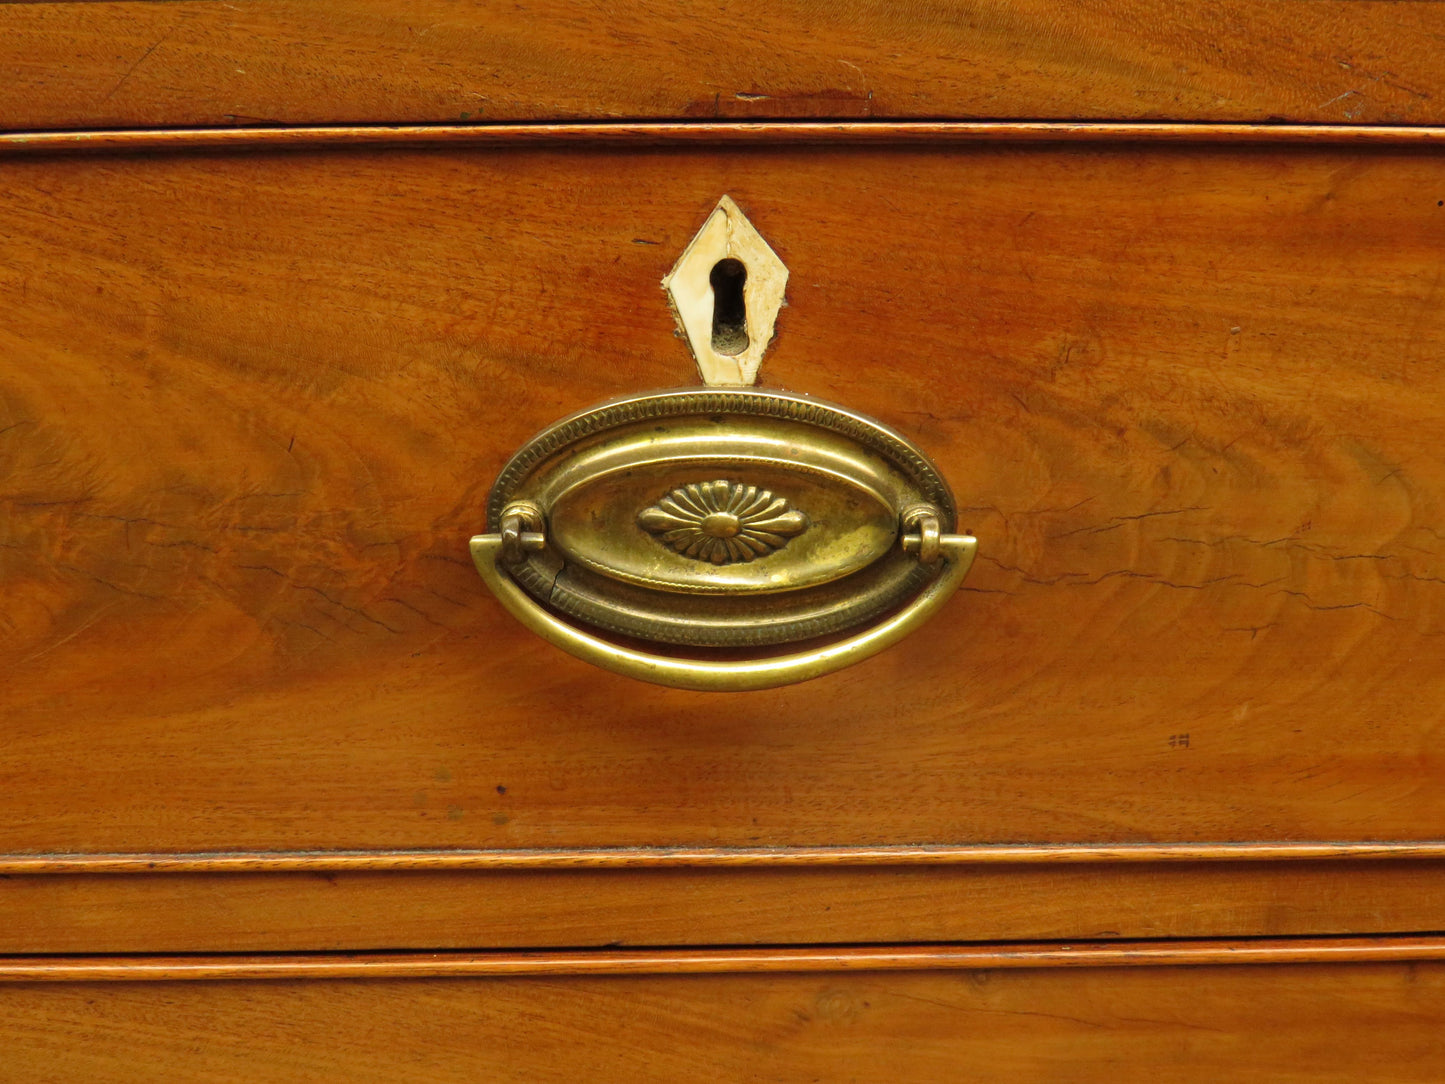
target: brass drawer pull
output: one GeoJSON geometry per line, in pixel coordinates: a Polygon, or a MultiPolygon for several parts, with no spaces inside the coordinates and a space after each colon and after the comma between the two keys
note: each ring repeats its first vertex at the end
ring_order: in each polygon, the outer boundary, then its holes
{"type": "Polygon", "coordinates": [[[977,540],[955,533],[953,496],[929,459],[906,439],[870,419],[804,396],[751,388],[694,388],[649,393],[601,405],[560,421],[530,441],[504,467],[488,498],[488,533],[471,538],[471,551],[482,578],[512,615],[562,650],[607,669],[654,683],[700,690],[757,690],[817,677],[875,654],[917,628],[956,590],[972,563],[977,540]],[[788,654],[769,653],[800,642],[808,645],[788,654]]]}

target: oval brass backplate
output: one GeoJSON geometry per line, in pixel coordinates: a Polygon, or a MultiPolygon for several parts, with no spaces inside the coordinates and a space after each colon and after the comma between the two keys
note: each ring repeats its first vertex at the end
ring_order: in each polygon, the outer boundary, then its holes
{"type": "Polygon", "coordinates": [[[759,663],[649,656],[589,633],[686,649],[766,649],[847,634],[901,618],[911,628],[921,598],[936,606],[939,582],[960,580],[973,554],[974,539],[954,535],[953,495],[928,458],[909,441],[871,419],[804,396],[757,389],[690,388],[655,392],[610,402],[559,421],[524,446],[502,470],[488,500],[488,533],[472,540],[481,574],[518,616],[569,651],[649,680],[701,688],[752,688],[802,679],[783,662],[817,655],[765,656],[759,663]],[[629,668],[618,663],[618,651],[656,664],[629,668]],[[729,682],[752,665],[769,673],[729,682]]]}

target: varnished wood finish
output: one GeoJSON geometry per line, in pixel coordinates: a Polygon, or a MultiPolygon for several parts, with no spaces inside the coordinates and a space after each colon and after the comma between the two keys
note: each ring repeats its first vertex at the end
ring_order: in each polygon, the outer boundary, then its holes
{"type": "Polygon", "coordinates": [[[149,853],[16,854],[0,855],[0,875],[68,873],[285,872],[582,869],[663,869],[685,867],[829,867],[1212,862],[1277,862],[1392,859],[1445,860],[1445,842],[1385,843],[1233,843],[1197,844],[900,846],[878,847],[703,848],[664,847],[560,850],[547,849],[513,850],[245,852],[185,854],[149,853]]]}
{"type": "Polygon", "coordinates": [[[336,955],[86,958],[40,956],[0,958],[0,982],[191,981],[356,978],[398,978],[431,979],[484,976],[710,974],[1154,967],[1422,962],[1445,960],[1445,937],[1427,936],[1403,938],[1351,938],[1275,941],[1188,941],[1120,943],[862,946],[816,948],[611,950],[492,953],[432,953],[336,955]]]}
{"type": "Polygon", "coordinates": [[[978,121],[924,122],[742,122],[553,123],[540,124],[311,126],[0,132],[0,154],[95,152],[230,150],[295,147],[349,146],[472,147],[480,149],[581,146],[604,147],[782,145],[899,146],[989,142],[1247,144],[1434,147],[1445,143],[1445,128],[1425,126],[1287,125],[1267,124],[978,121]]]}
{"type": "Polygon", "coordinates": [[[0,125],[13,128],[518,120],[710,117],[906,117],[1312,121],[1370,123],[1438,123],[1445,119],[1445,15],[1435,3],[1334,0],[1223,0],[1198,6],[1161,0],[1029,0],[791,3],[687,4],[637,0],[592,7],[560,0],[505,5],[453,0],[251,0],[246,4],[188,0],[170,3],[12,3],[0,5],[0,125]]]}
{"type": "Polygon", "coordinates": [[[1437,1082],[1445,1043],[1438,1021],[1445,1010],[1445,967],[1438,963],[831,973],[263,982],[22,983],[0,986],[0,1037],[6,1075],[18,1081],[332,1081],[434,1084],[487,1081],[847,1080],[880,1084],[975,1081],[1166,1082],[1437,1082]]]}
{"type": "Polygon", "coordinates": [[[556,868],[453,872],[207,873],[13,876],[0,883],[0,953],[233,952],[698,944],[733,945],[1046,939],[1285,936],[1404,933],[1445,928],[1445,866],[1438,862],[1335,862],[1157,864],[1153,863],[986,866],[816,867],[782,865],[644,869],[556,868]]]}
{"type": "Polygon", "coordinates": [[[848,1080],[1436,1081],[1444,1049],[1445,900],[1445,798],[1439,780],[1444,447],[1445,5],[1240,0],[1191,8],[1159,1],[680,6],[641,0],[605,5],[180,0],[0,5],[0,439],[0,1079],[61,1081],[848,1080]],[[797,689],[725,698],[640,686],[590,670],[522,634],[481,592],[464,550],[497,465],[535,428],[604,396],[694,380],[656,282],[722,192],[737,198],[791,268],[792,293],[764,379],[877,415],[927,446],[953,481],[983,554],[964,596],[921,636],[856,670],[797,689]]]}
{"type": "Polygon", "coordinates": [[[2,169],[0,261],[4,600],[0,847],[9,852],[352,848],[841,845],[1075,842],[1440,839],[1445,820],[1438,727],[1445,426],[1439,264],[1445,233],[1445,166],[1436,154],[1410,151],[1122,146],[602,151],[338,151],[11,159],[2,169]],[[792,268],[791,301],[763,379],[871,413],[918,439],[951,478],[982,552],[964,592],[922,637],[846,673],[775,693],[714,697],[646,687],[598,673],[526,636],[484,596],[464,550],[504,456],[540,425],[605,396],[694,379],[656,283],[725,186],[792,268]]]}

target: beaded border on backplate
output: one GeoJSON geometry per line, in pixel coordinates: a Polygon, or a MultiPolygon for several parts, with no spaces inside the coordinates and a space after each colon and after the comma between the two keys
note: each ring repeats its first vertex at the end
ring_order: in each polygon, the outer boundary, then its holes
{"type": "MultiPolygon", "coordinates": [[[[939,508],[945,533],[954,529],[955,503],[948,485],[922,450],[894,431],[840,407],[797,394],[755,389],[684,388],[670,389],[609,401],[559,420],[526,442],[502,468],[488,498],[488,530],[497,531],[503,511],[536,467],[574,442],[617,428],[656,419],[718,414],[776,418],[833,431],[889,459],[916,483],[920,497],[939,508]]],[[[868,567],[847,578],[887,579],[886,590],[860,591],[856,601],[832,602],[822,611],[753,628],[746,624],[708,625],[700,613],[658,613],[644,619],[601,602],[585,587],[599,577],[569,565],[560,576],[525,562],[508,571],[529,594],[558,613],[608,633],[687,647],[767,647],[831,635],[868,622],[896,608],[925,587],[935,570],[915,563],[905,568],[868,567]]],[[[621,589],[639,601],[651,593],[608,583],[609,593],[621,589]]]]}

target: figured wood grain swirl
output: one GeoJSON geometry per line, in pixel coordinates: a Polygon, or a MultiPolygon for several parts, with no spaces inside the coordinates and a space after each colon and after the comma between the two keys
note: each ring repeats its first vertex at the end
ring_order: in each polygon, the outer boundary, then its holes
{"type": "Polygon", "coordinates": [[[11,853],[945,845],[1432,841],[1445,835],[1436,722],[1445,492],[1440,255],[1445,245],[1445,189],[1434,153],[1410,148],[1050,145],[673,149],[322,149],[226,154],[13,157],[0,169],[0,351],[0,560],[4,561],[0,850],[11,853]],[[547,421],[607,397],[689,378],[658,283],[725,183],[789,264],[795,282],[763,380],[873,414],[930,449],[957,490],[984,557],[932,634],[815,686],[729,699],[646,689],[598,674],[521,637],[482,595],[463,548],[504,457],[547,421]]]}

